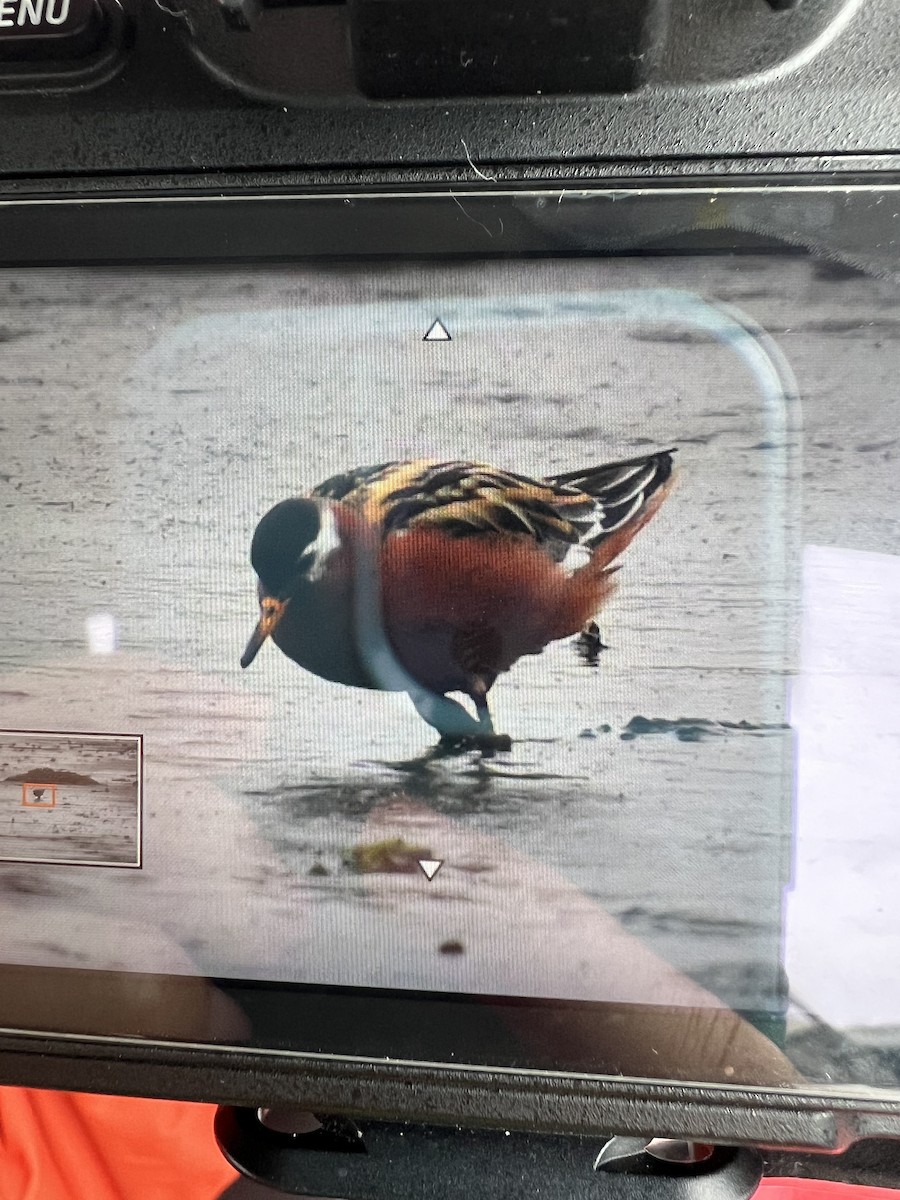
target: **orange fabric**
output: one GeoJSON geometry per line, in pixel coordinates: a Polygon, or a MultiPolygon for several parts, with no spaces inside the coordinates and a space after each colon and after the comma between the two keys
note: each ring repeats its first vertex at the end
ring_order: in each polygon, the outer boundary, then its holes
{"type": "Polygon", "coordinates": [[[887,1189],[811,1179],[777,1179],[773,1178],[764,1180],[757,1191],[755,1200],[889,1200],[897,1194],[897,1189],[887,1189]]]}
{"type": "MultiPolygon", "coordinates": [[[[0,1200],[217,1200],[238,1176],[218,1151],[212,1129],[213,1105],[0,1087],[0,1200]]],[[[883,1200],[896,1194],[895,1190],[805,1179],[766,1179],[761,1185],[754,1200],[883,1200]]]]}
{"type": "Polygon", "coordinates": [[[213,1105],[0,1087],[0,1200],[215,1200],[238,1177],[219,1152],[213,1134],[213,1105]]]}

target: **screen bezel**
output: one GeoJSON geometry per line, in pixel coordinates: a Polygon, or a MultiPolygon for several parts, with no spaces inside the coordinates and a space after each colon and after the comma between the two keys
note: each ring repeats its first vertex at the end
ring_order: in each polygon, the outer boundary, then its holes
{"type": "MultiPolygon", "coordinates": [[[[276,1006],[301,1031],[290,1045],[227,1046],[208,1042],[177,1042],[138,1030],[113,1036],[91,1031],[5,1029],[0,1010],[0,1069],[7,1082],[246,1103],[299,1099],[326,1111],[583,1132],[667,1133],[721,1140],[838,1149],[862,1132],[900,1134],[900,1100],[855,1088],[781,1090],[734,1085],[615,1077],[589,1062],[485,1063],[476,1037],[453,1054],[394,1053],[370,1040],[372,1005],[393,1010],[396,1029],[421,1025],[422,1006],[439,1004],[471,1014],[490,1010],[487,998],[266,985],[276,1006]],[[313,1017],[333,1008],[338,993],[347,1007],[338,1039],[318,1033],[313,1017]],[[367,1045],[347,1039],[348,1030],[370,1039],[367,1045]]],[[[262,263],[349,259],[557,256],[604,254],[790,251],[788,243],[755,231],[695,237],[683,231],[687,209],[737,196],[761,214],[788,198],[825,205],[833,222],[832,249],[850,259],[873,238],[873,222],[891,230],[891,213],[900,207],[900,183],[882,176],[848,182],[781,180],[777,186],[718,180],[585,186],[498,187],[380,191],[241,192],[228,195],[129,195],[0,200],[0,266],[262,263]],[[624,200],[643,209],[640,242],[586,248],[556,235],[551,221],[539,225],[528,219],[529,205],[587,204],[600,224],[624,200]]],[[[1,967],[0,992],[16,986],[17,971],[76,994],[86,971],[1,967]]],[[[558,1014],[593,1006],[493,998],[494,1007],[543,1004],[558,1014]]],[[[214,982],[228,993],[262,987],[231,980],[214,982]]],[[[814,243],[800,229],[795,248],[814,243]]]]}

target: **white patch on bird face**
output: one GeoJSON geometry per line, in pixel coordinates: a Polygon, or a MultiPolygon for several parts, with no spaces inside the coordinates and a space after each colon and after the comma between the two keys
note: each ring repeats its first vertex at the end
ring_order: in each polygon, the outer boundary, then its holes
{"type": "Polygon", "coordinates": [[[560,565],[566,574],[570,575],[590,563],[592,553],[589,547],[582,544],[577,543],[570,546],[560,563],[560,565]]]}
{"type": "Polygon", "coordinates": [[[324,575],[328,561],[334,552],[339,549],[341,542],[335,518],[330,506],[324,503],[320,509],[320,528],[316,539],[307,547],[305,554],[313,553],[313,561],[307,575],[310,580],[315,581],[319,579],[324,575]]]}

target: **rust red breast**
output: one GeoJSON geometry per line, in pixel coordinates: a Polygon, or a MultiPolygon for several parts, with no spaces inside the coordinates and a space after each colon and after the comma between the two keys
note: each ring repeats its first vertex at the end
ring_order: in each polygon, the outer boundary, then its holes
{"type": "MultiPolygon", "coordinates": [[[[404,670],[433,692],[483,692],[520,657],[539,653],[550,642],[576,634],[598,613],[614,588],[612,569],[630,541],[658,510],[673,484],[671,451],[664,452],[537,480],[476,463],[446,462],[391,463],[334,476],[312,492],[333,512],[341,543],[330,559],[321,584],[330,591],[330,606],[346,608],[346,620],[336,620],[349,647],[353,641],[352,594],[361,556],[377,566],[384,631],[404,670]]],[[[347,682],[362,683],[366,672],[346,667],[347,682]]]]}

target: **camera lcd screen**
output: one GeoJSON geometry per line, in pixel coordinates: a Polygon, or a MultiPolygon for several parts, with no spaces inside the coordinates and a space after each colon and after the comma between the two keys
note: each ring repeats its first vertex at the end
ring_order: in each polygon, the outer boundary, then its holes
{"type": "Polygon", "coordinates": [[[754,253],[119,267],[8,268],[0,272],[0,417],[5,452],[0,483],[6,560],[0,621],[0,861],[6,1026],[544,1068],[556,1065],[713,1082],[893,1084],[898,1017],[894,888],[900,653],[897,284],[802,253],[754,253]],[[109,1004],[70,1006],[28,982],[49,967],[63,980],[118,980],[109,1004]],[[199,1026],[179,1003],[150,1004],[160,984],[209,990],[199,1026]],[[353,1036],[291,1017],[315,1000],[330,1017],[359,1002],[353,1036]],[[702,1017],[728,1015],[741,1052],[709,1047],[702,1017]],[[490,1031],[474,1049],[466,1031],[491,1018],[490,1031]],[[637,1021],[642,1050],[623,1050],[637,1021]]]}

